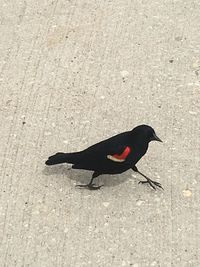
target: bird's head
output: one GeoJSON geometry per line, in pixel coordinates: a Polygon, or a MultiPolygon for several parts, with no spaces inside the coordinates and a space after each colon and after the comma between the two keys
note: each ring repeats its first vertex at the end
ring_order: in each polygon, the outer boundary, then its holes
{"type": "Polygon", "coordinates": [[[148,143],[152,141],[157,141],[162,142],[162,140],[156,135],[155,131],[151,126],[145,125],[140,125],[136,127],[131,131],[139,137],[143,138],[142,139],[147,141],[148,143]]]}

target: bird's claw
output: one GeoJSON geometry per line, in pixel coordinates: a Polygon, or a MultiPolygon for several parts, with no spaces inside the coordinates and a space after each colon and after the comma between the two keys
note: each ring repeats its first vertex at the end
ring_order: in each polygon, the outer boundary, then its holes
{"type": "Polygon", "coordinates": [[[76,187],[85,188],[86,188],[90,190],[96,190],[100,189],[103,185],[98,186],[94,186],[94,184],[87,184],[83,185],[76,185],[76,187]]]}
{"type": "Polygon", "coordinates": [[[147,179],[147,181],[140,181],[139,184],[141,183],[142,184],[148,183],[154,190],[156,190],[156,186],[164,190],[161,184],[157,182],[150,179],[147,179]]]}

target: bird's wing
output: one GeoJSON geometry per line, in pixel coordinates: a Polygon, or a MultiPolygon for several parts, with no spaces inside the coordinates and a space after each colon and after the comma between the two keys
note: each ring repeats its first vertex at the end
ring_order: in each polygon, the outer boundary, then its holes
{"type": "Polygon", "coordinates": [[[131,148],[128,146],[123,144],[123,145],[116,144],[104,142],[97,144],[81,152],[80,153],[80,157],[78,162],[74,165],[73,164],[73,168],[78,169],[96,170],[100,170],[101,171],[105,169],[106,171],[111,167],[110,164],[111,164],[113,168],[113,163],[121,163],[125,162],[128,156],[131,152],[131,148]]]}
{"type": "Polygon", "coordinates": [[[130,154],[131,150],[131,149],[128,145],[129,136],[129,132],[124,132],[126,133],[119,134],[95,144],[89,147],[85,150],[83,152],[95,158],[95,157],[103,159],[103,158],[106,159],[111,156],[118,159],[125,160],[128,155],[130,154]]]}
{"type": "Polygon", "coordinates": [[[128,137],[128,133],[124,133],[112,137],[95,144],[80,152],[79,160],[77,162],[75,167],[77,168],[90,169],[97,169],[100,165],[103,169],[104,168],[110,163],[113,165],[112,163],[119,162],[123,163],[131,152],[131,147],[128,146],[127,141],[128,137]]]}

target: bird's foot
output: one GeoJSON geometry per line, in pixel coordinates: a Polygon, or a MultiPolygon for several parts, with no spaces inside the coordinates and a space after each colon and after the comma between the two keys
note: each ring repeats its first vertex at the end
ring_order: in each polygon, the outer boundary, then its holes
{"type": "Polygon", "coordinates": [[[86,184],[84,185],[76,185],[76,187],[85,188],[89,189],[90,190],[98,190],[99,189],[104,185],[96,186],[93,184],[86,184]]]}
{"type": "Polygon", "coordinates": [[[141,183],[142,184],[148,183],[154,190],[156,190],[156,186],[164,190],[160,183],[159,183],[148,178],[149,179],[145,178],[148,180],[144,181],[140,181],[139,184],[141,183]]]}

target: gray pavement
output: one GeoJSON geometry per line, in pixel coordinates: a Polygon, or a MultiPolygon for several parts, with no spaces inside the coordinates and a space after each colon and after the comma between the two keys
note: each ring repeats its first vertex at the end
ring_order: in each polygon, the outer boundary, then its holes
{"type": "Polygon", "coordinates": [[[131,0],[102,1],[86,0],[68,1],[64,0],[50,1],[2,1],[0,7],[1,30],[0,47],[0,113],[1,118],[0,159],[1,163],[0,228],[0,267],[22,266],[113,267],[129,266],[136,267],[161,266],[196,267],[200,266],[200,131],[200,4],[199,0],[172,1],[152,0],[147,1],[131,0]],[[152,143],[148,152],[138,165],[140,170],[161,183],[165,190],[155,192],[147,186],[137,184],[141,177],[130,171],[118,176],[102,176],[96,181],[105,185],[100,191],[80,190],[74,187],[77,183],[89,181],[92,173],[85,171],[68,170],[66,166],[45,167],[44,162],[48,156],[58,151],[72,151],[82,149],[100,140],[143,123],[149,124],[154,127],[158,135],[164,140],[164,144],[152,143]]]}

